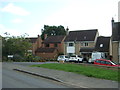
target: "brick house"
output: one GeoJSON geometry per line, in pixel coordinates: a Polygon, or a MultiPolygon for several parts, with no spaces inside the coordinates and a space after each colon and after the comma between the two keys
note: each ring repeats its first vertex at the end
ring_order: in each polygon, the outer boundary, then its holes
{"type": "Polygon", "coordinates": [[[58,36],[52,36],[46,37],[46,36],[45,34],[45,39],[42,44],[42,46],[35,51],[35,53],[36,55],[46,59],[52,59],[57,57],[58,55],[59,54],[64,52],[64,42],[65,36],[62,35],[58,36]]]}
{"type": "Polygon", "coordinates": [[[29,40],[32,45],[30,49],[29,48],[28,52],[32,52],[33,55],[35,55],[35,51],[36,51],[38,47],[39,49],[42,45],[42,40],[40,36],[38,34],[38,37],[30,37],[25,39],[29,39],[29,40]]]}
{"type": "Polygon", "coordinates": [[[64,49],[65,47],[64,51],[65,49],[64,54],[65,54],[69,56],[73,54],[81,55],[86,58],[90,57],[95,47],[96,42],[97,38],[99,35],[98,30],[97,29],[93,29],[91,30],[84,30],[74,31],[70,31],[68,35],[67,34],[66,38],[64,42],[64,47],[65,45],[64,49]]]}
{"type": "Polygon", "coordinates": [[[112,22],[112,51],[113,61],[118,62],[116,63],[120,63],[120,22],[114,22],[113,18],[111,22],[112,22]]]}

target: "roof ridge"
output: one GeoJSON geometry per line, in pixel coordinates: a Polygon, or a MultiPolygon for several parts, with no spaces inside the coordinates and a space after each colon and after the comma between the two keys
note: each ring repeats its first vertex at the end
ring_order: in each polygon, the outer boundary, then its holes
{"type": "Polygon", "coordinates": [[[84,31],[98,31],[98,29],[89,29],[85,30],[77,30],[71,31],[69,32],[73,32],[84,31]]]}

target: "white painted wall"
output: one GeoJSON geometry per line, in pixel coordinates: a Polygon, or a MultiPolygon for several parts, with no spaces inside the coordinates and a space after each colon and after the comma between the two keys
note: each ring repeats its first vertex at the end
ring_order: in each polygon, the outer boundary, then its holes
{"type": "Polygon", "coordinates": [[[75,53],[75,47],[67,47],[67,53],[75,53]]]}

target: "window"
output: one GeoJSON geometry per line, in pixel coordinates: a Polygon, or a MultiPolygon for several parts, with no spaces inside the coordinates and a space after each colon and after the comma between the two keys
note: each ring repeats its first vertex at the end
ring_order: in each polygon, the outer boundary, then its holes
{"type": "Polygon", "coordinates": [[[111,63],[107,61],[105,61],[105,63],[110,65],[111,63]]]}
{"type": "Polygon", "coordinates": [[[81,46],[84,46],[84,44],[85,43],[81,42],[81,46]]]}
{"type": "Polygon", "coordinates": [[[98,63],[102,62],[100,60],[96,60],[97,64],[98,63]]]}
{"type": "Polygon", "coordinates": [[[58,44],[54,44],[54,47],[58,47],[58,44]]]}
{"type": "Polygon", "coordinates": [[[68,58],[68,56],[65,56],[65,58],[68,58]]]}
{"type": "Polygon", "coordinates": [[[101,61],[101,64],[106,64],[106,62],[105,61],[101,61]]]}
{"type": "Polygon", "coordinates": [[[69,46],[74,46],[74,43],[69,43],[69,46]]]}
{"type": "Polygon", "coordinates": [[[46,44],[46,47],[49,47],[49,44],[46,44]]]}
{"type": "Polygon", "coordinates": [[[85,43],[85,46],[88,46],[88,43],[85,43]]]}
{"type": "Polygon", "coordinates": [[[86,42],[81,42],[81,46],[85,46],[85,47],[90,45],[86,42]]]}
{"type": "Polygon", "coordinates": [[[103,47],[103,44],[100,44],[100,47],[103,47]]]}

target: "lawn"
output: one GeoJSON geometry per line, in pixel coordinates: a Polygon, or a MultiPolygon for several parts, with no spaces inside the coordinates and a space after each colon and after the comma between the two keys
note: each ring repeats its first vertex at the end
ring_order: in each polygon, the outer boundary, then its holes
{"type": "MultiPolygon", "coordinates": [[[[118,81],[118,76],[119,78],[118,71],[119,70],[108,70],[103,68],[92,66],[86,66],[79,64],[71,64],[63,63],[65,64],[59,63],[51,63],[47,64],[43,64],[37,65],[32,65],[32,67],[40,67],[52,69],[60,70],[68,72],[73,72],[79,74],[85,75],[89,77],[93,77],[98,78],[111,80],[118,81]]],[[[120,74],[120,71],[119,72],[120,74]]]]}

